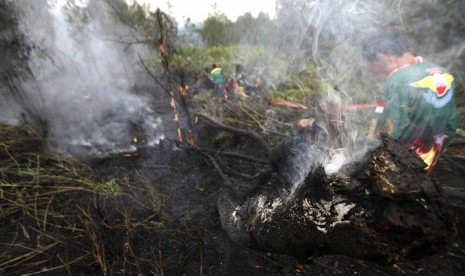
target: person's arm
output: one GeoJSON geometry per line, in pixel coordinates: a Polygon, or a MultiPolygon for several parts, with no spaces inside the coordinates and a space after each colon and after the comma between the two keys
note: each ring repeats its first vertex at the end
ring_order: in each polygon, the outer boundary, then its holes
{"type": "Polygon", "coordinates": [[[209,79],[214,83],[215,83],[214,74],[213,70],[211,71],[210,71],[209,75],[209,79]]]}
{"type": "Polygon", "coordinates": [[[403,91],[397,86],[392,85],[387,83],[383,91],[384,110],[379,116],[377,120],[376,128],[378,132],[380,131],[388,133],[392,138],[397,139],[401,138],[409,126],[410,121],[409,116],[409,91],[403,91]]]}

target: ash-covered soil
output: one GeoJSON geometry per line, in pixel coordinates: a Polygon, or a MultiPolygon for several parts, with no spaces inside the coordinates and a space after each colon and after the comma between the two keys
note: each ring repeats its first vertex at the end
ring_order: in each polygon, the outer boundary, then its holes
{"type": "MultiPolygon", "coordinates": [[[[155,148],[140,148],[137,152],[97,159],[90,161],[93,167],[101,177],[116,177],[120,174],[131,179],[144,179],[154,190],[163,195],[163,225],[155,232],[135,228],[130,240],[133,252],[138,258],[148,260],[139,266],[141,275],[155,274],[172,275],[329,275],[337,274],[344,275],[352,274],[363,275],[462,275],[465,268],[464,230],[465,216],[465,203],[457,199],[451,199],[451,207],[457,211],[458,223],[458,236],[455,243],[446,251],[416,259],[403,259],[390,263],[385,260],[372,260],[356,259],[341,255],[325,255],[317,252],[312,256],[298,257],[254,250],[236,245],[231,241],[223,230],[216,209],[218,196],[225,184],[217,170],[206,156],[195,150],[178,147],[174,141],[164,141],[155,148]]],[[[465,188],[465,173],[460,167],[465,166],[465,160],[459,159],[442,158],[436,170],[431,176],[439,181],[442,185],[465,188]]],[[[203,139],[210,137],[210,141],[203,141],[202,146],[226,150],[234,149],[243,154],[263,158],[252,142],[240,137],[233,137],[220,143],[215,142],[212,135],[203,135],[203,139]]],[[[249,161],[231,157],[227,164],[236,164],[236,169],[245,174],[250,175],[261,170],[265,166],[249,161]]],[[[232,174],[225,173],[232,185],[244,190],[249,189],[247,182],[232,174]]],[[[121,239],[118,235],[110,235],[106,243],[118,245],[121,239]]],[[[148,190],[140,190],[141,195],[148,190]]],[[[133,203],[127,201],[128,207],[133,203]]]]}

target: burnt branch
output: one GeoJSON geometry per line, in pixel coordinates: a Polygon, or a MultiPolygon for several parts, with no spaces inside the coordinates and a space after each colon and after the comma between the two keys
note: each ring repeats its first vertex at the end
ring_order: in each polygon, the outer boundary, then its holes
{"type": "Polygon", "coordinates": [[[271,150],[270,145],[266,142],[264,138],[254,132],[229,126],[217,121],[214,119],[201,114],[197,114],[198,117],[202,119],[211,126],[218,129],[245,136],[249,137],[255,140],[258,144],[266,153],[269,156],[271,150]]]}
{"type": "Polygon", "coordinates": [[[223,171],[220,167],[216,161],[212,156],[208,154],[203,152],[202,154],[205,156],[209,163],[213,166],[220,176],[225,184],[229,187],[233,186],[232,185],[230,181],[226,176],[223,171]]]}
{"type": "Polygon", "coordinates": [[[264,159],[255,158],[250,156],[234,152],[227,152],[219,151],[208,149],[199,149],[202,151],[212,153],[219,154],[239,159],[256,163],[265,164],[269,164],[269,161],[264,159]]]}
{"type": "Polygon", "coordinates": [[[242,179],[247,181],[247,180],[251,178],[251,176],[247,174],[241,173],[231,167],[227,166],[222,169],[227,173],[231,175],[242,179]]]}
{"type": "Polygon", "coordinates": [[[137,39],[130,41],[116,39],[106,38],[107,39],[102,39],[100,40],[114,42],[114,43],[118,43],[126,45],[125,50],[125,51],[130,47],[134,45],[143,44],[153,44],[157,41],[154,39],[147,39],[141,40],[137,39]]]}
{"type": "Polygon", "coordinates": [[[170,96],[170,92],[169,89],[164,86],[155,76],[146,65],[140,55],[138,54],[139,59],[144,68],[149,76],[156,81],[157,84],[166,92],[168,96],[170,96]]]}

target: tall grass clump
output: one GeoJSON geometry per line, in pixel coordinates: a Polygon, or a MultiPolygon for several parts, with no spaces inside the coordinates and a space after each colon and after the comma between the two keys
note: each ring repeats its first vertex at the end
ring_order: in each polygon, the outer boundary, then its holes
{"type": "Polygon", "coordinates": [[[128,178],[99,180],[91,167],[77,160],[47,154],[42,151],[44,140],[31,126],[11,126],[0,124],[0,232],[0,275],[29,275],[42,274],[63,275],[86,274],[113,275],[117,272],[124,274],[137,274],[144,262],[133,250],[134,236],[137,231],[156,231],[162,224],[162,197],[157,195],[147,183],[129,183],[128,178]],[[131,189],[146,189],[145,196],[135,196],[131,189]],[[133,215],[138,211],[138,217],[133,215]]]}

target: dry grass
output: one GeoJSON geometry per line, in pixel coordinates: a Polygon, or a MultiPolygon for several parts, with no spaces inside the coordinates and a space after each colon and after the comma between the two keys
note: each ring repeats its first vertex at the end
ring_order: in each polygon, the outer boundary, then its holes
{"type": "Polygon", "coordinates": [[[96,175],[89,166],[76,160],[47,155],[42,152],[43,139],[33,129],[27,126],[15,127],[0,125],[0,232],[0,275],[33,275],[40,274],[73,275],[78,273],[102,275],[129,274],[141,273],[141,266],[151,266],[155,272],[156,264],[149,264],[149,260],[137,254],[133,247],[134,237],[141,232],[149,232],[155,234],[163,225],[162,207],[165,199],[141,177],[137,183],[131,183],[129,176],[95,182],[96,175]]]}

